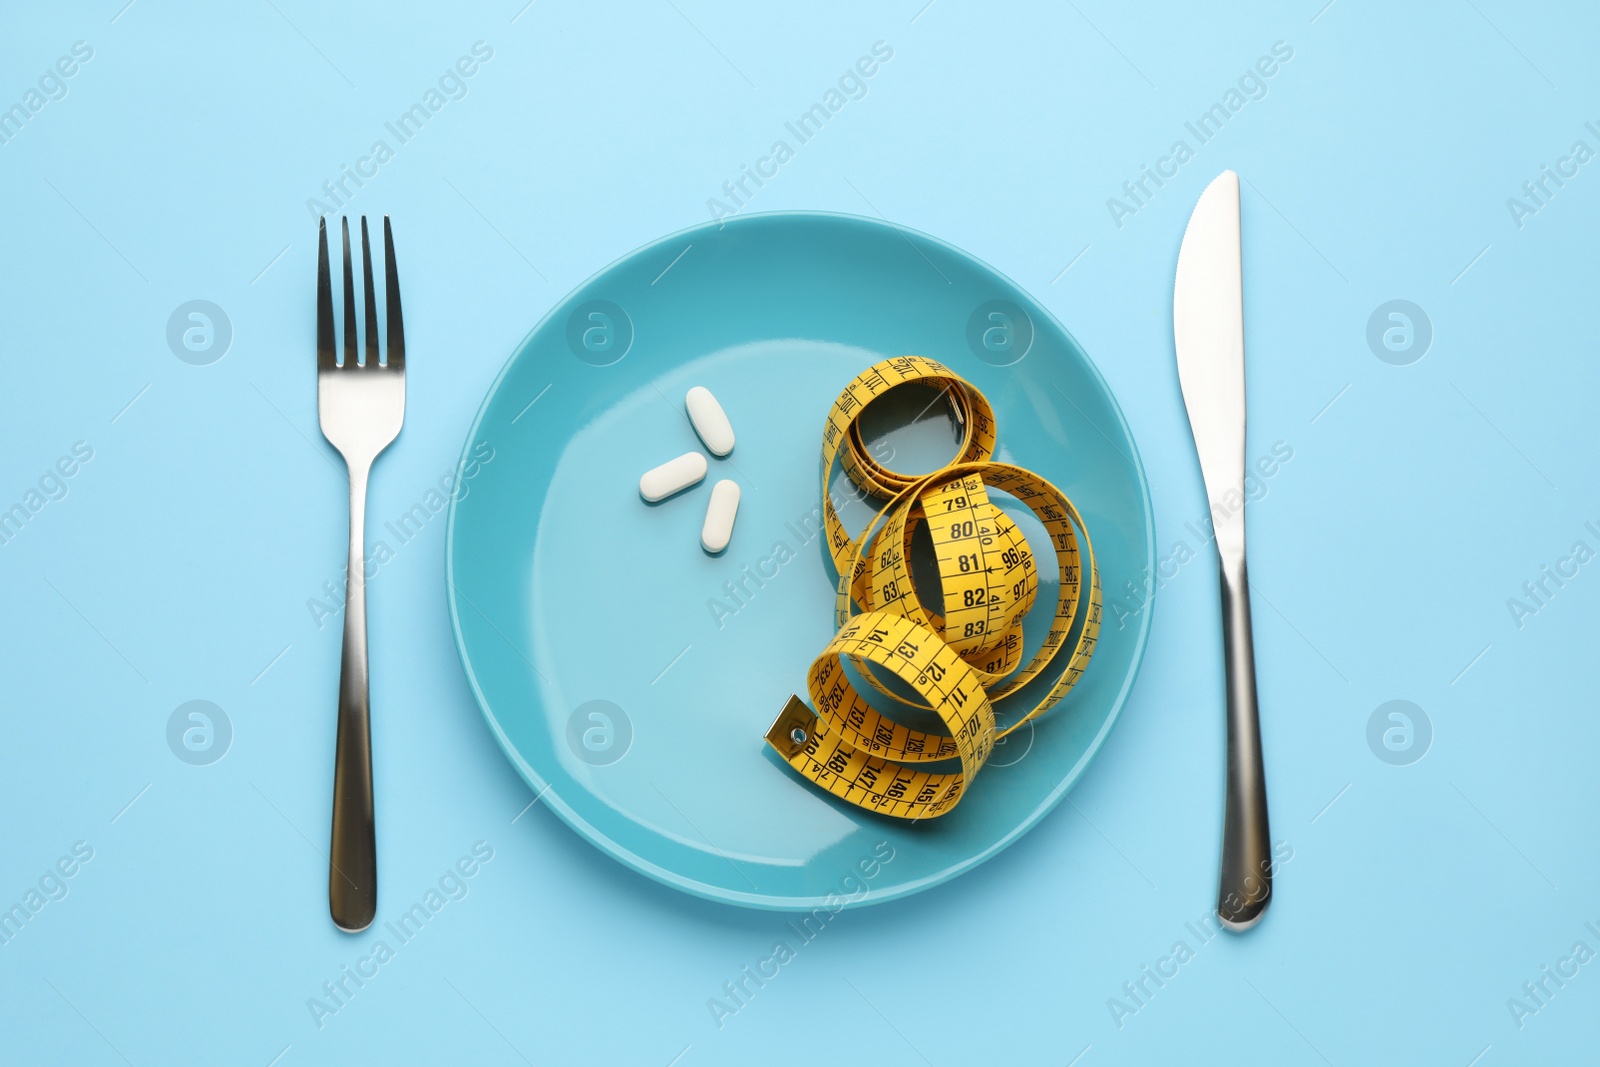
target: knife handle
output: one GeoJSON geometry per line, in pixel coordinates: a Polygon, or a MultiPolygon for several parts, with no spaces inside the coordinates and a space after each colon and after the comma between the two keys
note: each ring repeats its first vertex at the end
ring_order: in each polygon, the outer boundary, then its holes
{"type": "Polygon", "coordinates": [[[1272,895],[1272,863],[1267,801],[1258,713],[1248,578],[1242,550],[1233,561],[1224,556],[1221,567],[1221,596],[1226,674],[1227,734],[1227,776],[1223,846],[1217,911],[1220,921],[1232,931],[1244,931],[1261,919],[1272,895]]]}

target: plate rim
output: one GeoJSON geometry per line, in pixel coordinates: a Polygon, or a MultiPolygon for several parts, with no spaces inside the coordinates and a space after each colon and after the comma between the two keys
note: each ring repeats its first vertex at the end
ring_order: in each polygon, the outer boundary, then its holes
{"type": "MultiPolygon", "coordinates": [[[[831,219],[912,236],[974,263],[1024,294],[1077,349],[1107,399],[1131,451],[1145,530],[1145,572],[1154,573],[1156,558],[1155,519],[1148,478],[1134,434],[1121,405],[1095,360],[1065,325],[1031,291],[975,254],[917,229],[883,219],[843,212],[794,209],[757,212],[695,224],[639,245],[605,264],[554,301],[511,351],[486,391],[468,430],[456,470],[468,460],[489,407],[504,380],[531,341],[577,293],[622,264],[653,249],[714,228],[742,227],[758,221],[831,219]]],[[[641,856],[588,822],[564,800],[512,744],[480,686],[463,637],[454,571],[458,498],[451,493],[445,537],[445,583],[452,634],[460,663],[480,712],[502,752],[526,782],[572,830],[598,850],[640,874],[701,899],[758,910],[792,912],[838,905],[826,895],[784,896],[717,887],[670,870],[641,856]]],[[[862,899],[844,901],[845,908],[865,907],[904,898],[953,880],[993,858],[1034,828],[1077,784],[1119,720],[1143,666],[1154,612],[1153,600],[1140,615],[1131,664],[1101,728],[1054,788],[1016,825],[983,848],[934,874],[880,889],[873,887],[862,899]]]]}

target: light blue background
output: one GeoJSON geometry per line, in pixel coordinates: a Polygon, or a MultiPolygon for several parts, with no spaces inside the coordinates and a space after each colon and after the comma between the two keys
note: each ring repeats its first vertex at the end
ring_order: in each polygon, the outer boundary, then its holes
{"type": "Polygon", "coordinates": [[[1600,580],[1587,565],[1519,629],[1506,602],[1581,539],[1598,549],[1600,468],[1593,457],[1597,162],[1518,228],[1505,202],[1600,124],[1593,11],[1552,2],[1073,4],[796,5],[786,11],[694,0],[582,5],[553,0],[329,12],[298,0],[213,6],[114,1],[0,15],[0,106],[10,107],[79,39],[95,56],[1,150],[0,506],[10,507],[79,439],[95,455],[0,553],[4,595],[0,904],[16,902],[78,840],[95,855],[0,953],[0,1057],[16,1063],[674,1062],[1117,1063],[1550,1063],[1592,1047],[1600,1029],[1600,963],[1589,963],[1519,1030],[1505,1002],[1600,924],[1594,659],[1600,580]],[[1146,665],[1123,719],[1070,802],[994,863],[917,898],[839,916],[719,1031],[705,1002],[787,936],[782,917],[695,901],[621,869],[535,805],[473,706],[449,636],[439,516],[374,579],[371,630],[385,922],[481,840],[494,860],[320,1030],[305,1003],[379,936],[342,936],[326,919],[324,858],[339,630],[315,625],[305,603],[342,567],[344,473],[317,431],[310,353],[314,196],[480,39],[495,56],[358,195],[351,210],[395,215],[412,355],[407,429],[374,473],[373,522],[403,513],[454,465],[473,411],[514,344],[570,288],[630,248],[708,217],[706,203],[880,39],[895,56],[750,205],[880,214],[960,245],[1030,288],[1086,346],[1120,399],[1148,466],[1164,556],[1206,512],[1173,367],[1169,306],[1177,244],[1196,195],[1225,166],[1242,173],[1252,457],[1283,440],[1295,451],[1249,511],[1259,672],[1275,839],[1292,847],[1269,918],[1250,935],[1199,944],[1185,928],[1212,904],[1220,825],[1222,722],[1215,577],[1203,554],[1161,588],[1146,665]],[[1280,40],[1295,55],[1138,213],[1115,225],[1106,204],[1280,40]],[[173,758],[163,732],[174,707],[194,698],[222,705],[236,733],[222,761],[196,768],[173,758]],[[1394,297],[1425,308],[1436,336],[1420,363],[1392,367],[1366,346],[1367,317],[1394,297]],[[227,309],[232,350],[210,367],[180,362],[164,340],[172,309],[200,297],[227,309]],[[1421,762],[1391,767],[1367,748],[1368,716],[1397,697],[1424,708],[1435,735],[1421,762]],[[1106,1002],[1182,938],[1196,955],[1119,1029],[1106,1002]]]}

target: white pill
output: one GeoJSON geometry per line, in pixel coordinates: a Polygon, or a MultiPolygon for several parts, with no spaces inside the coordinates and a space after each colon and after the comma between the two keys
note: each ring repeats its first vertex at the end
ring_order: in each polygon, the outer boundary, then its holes
{"type": "Polygon", "coordinates": [[[645,473],[640,479],[639,490],[642,497],[651,502],[662,500],[700,482],[707,472],[707,458],[698,452],[690,452],[660,465],[645,473]]]}
{"type": "Polygon", "coordinates": [[[737,482],[725,479],[717,482],[712,491],[701,535],[702,546],[708,553],[720,553],[729,543],[740,499],[741,492],[737,482]]]}
{"type": "Polygon", "coordinates": [[[710,451],[720,457],[728,455],[734,449],[735,439],[733,429],[723,409],[712,393],[704,387],[697,386],[690,389],[686,396],[686,408],[695,430],[710,451]]]}

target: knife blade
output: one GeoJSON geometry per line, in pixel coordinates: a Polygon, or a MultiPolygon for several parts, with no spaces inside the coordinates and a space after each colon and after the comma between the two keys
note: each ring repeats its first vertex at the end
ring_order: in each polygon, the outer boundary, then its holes
{"type": "Polygon", "coordinates": [[[1261,920],[1272,894],[1272,860],[1255,678],[1245,546],[1244,496],[1246,415],[1238,174],[1228,169],[1212,181],[1199,198],[1180,246],[1174,292],[1174,340],[1180,383],[1207,494],[1219,563],[1226,687],[1227,763],[1223,841],[1217,911],[1223,925],[1240,932],[1261,920]]]}

